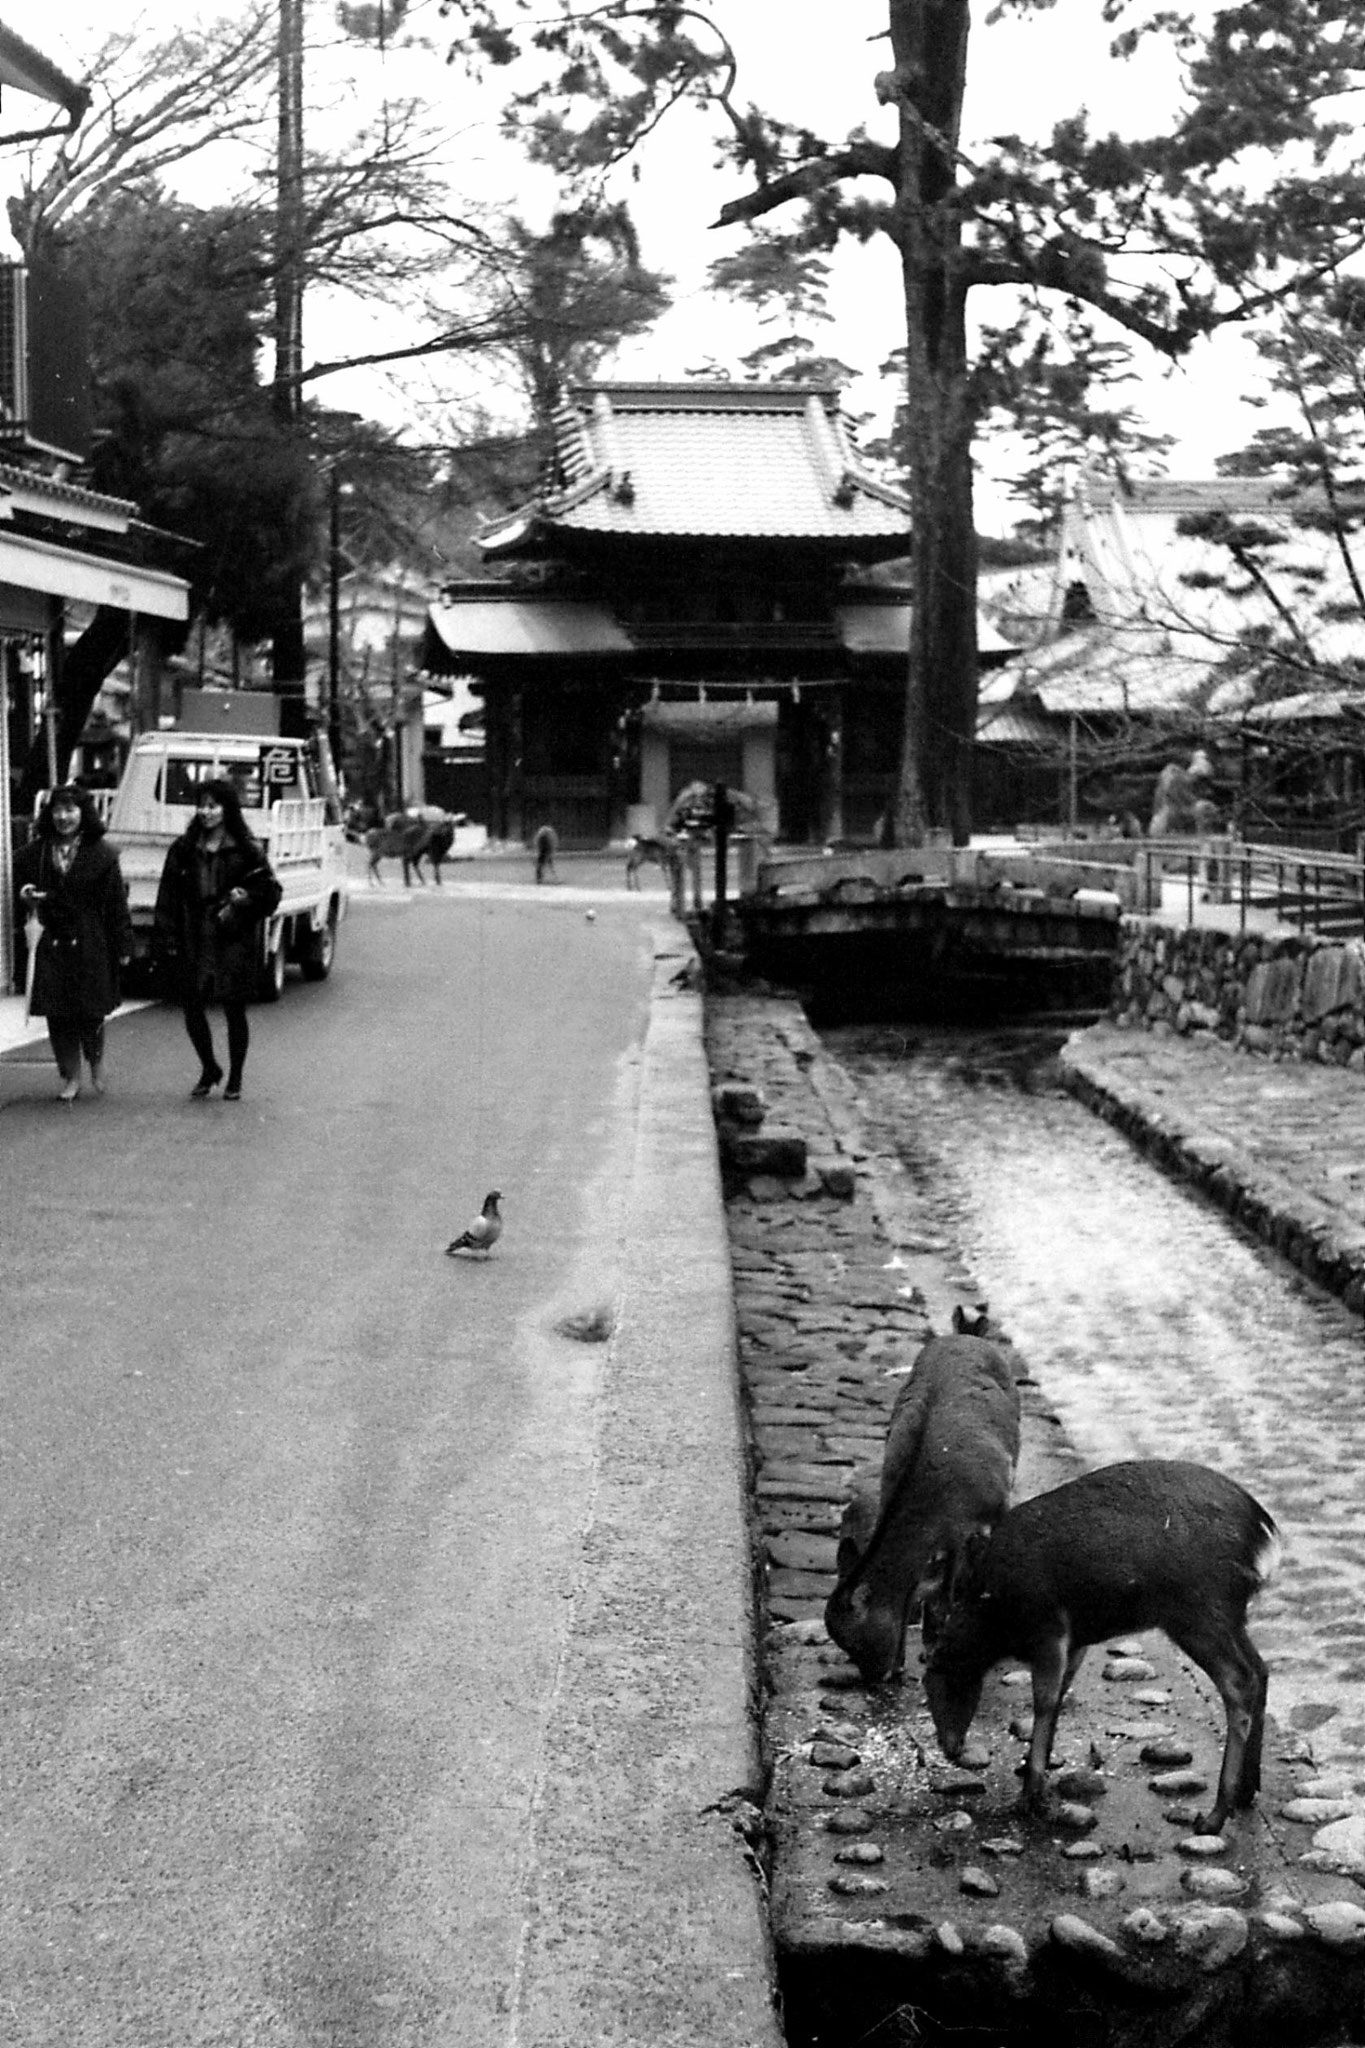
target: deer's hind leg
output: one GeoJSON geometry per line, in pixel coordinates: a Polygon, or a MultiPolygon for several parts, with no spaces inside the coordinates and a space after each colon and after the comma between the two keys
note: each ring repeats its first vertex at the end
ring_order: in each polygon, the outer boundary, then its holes
{"type": "Polygon", "coordinates": [[[1196,1833],[1220,1833],[1230,1812],[1251,1807],[1260,1788],[1264,1719],[1268,1687],[1267,1669],[1247,1632],[1244,1614],[1221,1617],[1211,1614],[1183,1622],[1179,1630],[1167,1628],[1174,1642],[1213,1682],[1223,1702],[1227,1721],[1226,1740],[1214,1807],[1196,1823],[1196,1833]]]}

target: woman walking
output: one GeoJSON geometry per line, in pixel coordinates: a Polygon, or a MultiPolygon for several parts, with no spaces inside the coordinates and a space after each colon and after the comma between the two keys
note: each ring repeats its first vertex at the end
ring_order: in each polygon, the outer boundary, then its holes
{"type": "Polygon", "coordinates": [[[281,887],[244,818],[237,789],[226,778],[204,781],[197,794],[195,819],[167,853],[154,910],[158,946],[176,978],[187,1032],[201,1063],[201,1074],[190,1095],[205,1098],[224,1076],[216,1055],[206,1009],[211,1000],[221,1002],[226,1023],[228,1064],[224,1101],[239,1101],[249,1038],[246,1005],[254,991],[259,967],[260,927],[280,901],[281,887]]]}
{"type": "Polygon", "coordinates": [[[58,1099],[71,1104],[79,1096],[82,1053],[88,1063],[93,1094],[102,1095],[106,1016],[120,1005],[119,971],[132,958],[133,936],[125,886],[116,852],[105,842],[105,828],[88,793],[72,783],[53,789],[29,843],[17,856],[15,874],[20,915],[36,914],[41,924],[32,968],[31,1014],[46,1017],[49,1039],[62,1081],[58,1099]]]}

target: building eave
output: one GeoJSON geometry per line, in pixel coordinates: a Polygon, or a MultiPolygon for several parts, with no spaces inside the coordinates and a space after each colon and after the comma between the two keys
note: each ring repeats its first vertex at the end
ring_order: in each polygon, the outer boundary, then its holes
{"type": "MultiPolygon", "coordinates": [[[[67,77],[58,66],[8,28],[0,24],[0,87],[6,86],[61,108],[67,117],[67,129],[74,129],[88,110],[91,100],[91,90],[67,77]]],[[[54,130],[27,128],[0,134],[0,143],[33,138],[54,130]]]]}

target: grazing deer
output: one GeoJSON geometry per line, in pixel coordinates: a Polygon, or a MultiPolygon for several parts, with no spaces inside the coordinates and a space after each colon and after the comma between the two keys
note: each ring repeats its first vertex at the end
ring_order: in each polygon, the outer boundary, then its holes
{"type": "Polygon", "coordinates": [[[1089,1646],[1115,1635],[1159,1627],[1213,1681],[1226,1707],[1227,1735],[1215,1804],[1196,1824],[1197,1832],[1219,1833],[1230,1811],[1250,1806],[1259,1790],[1267,1673],[1244,1625],[1249,1600],[1272,1576],[1281,1547],[1272,1517],[1238,1484],[1206,1467],[1179,1461],[1143,1460],[1102,1468],[1013,1507],[988,1539],[972,1546],[954,1604],[927,1662],[925,1688],[940,1746],[951,1762],[959,1757],[979,1702],[984,1677],[1002,1658],[1015,1657],[1031,1667],[1034,1721],[1024,1776],[1024,1804],[1040,1806],[1060,1706],[1089,1646]]]}
{"type": "Polygon", "coordinates": [[[854,1659],[867,1682],[881,1682],[902,1670],[907,1627],[923,1612],[925,1640],[930,1640],[951,1602],[967,1538],[991,1529],[1005,1513],[1019,1446],[1019,1402],[1013,1374],[1001,1350],[980,1336],[957,1333],[928,1340],[892,1409],[874,1522],[867,1493],[856,1494],[845,1514],[838,1554],[838,1580],[825,1608],[825,1625],[832,1639],[854,1659]]]}

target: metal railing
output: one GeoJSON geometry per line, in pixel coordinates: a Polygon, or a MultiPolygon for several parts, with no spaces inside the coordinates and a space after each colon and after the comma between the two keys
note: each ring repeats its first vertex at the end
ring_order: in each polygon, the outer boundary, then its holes
{"type": "Polygon", "coordinates": [[[1332,937],[1365,936],[1365,860],[1361,856],[1303,847],[1276,846],[1216,838],[1200,840],[1139,841],[1135,855],[1139,906],[1153,912],[1183,909],[1186,924],[1203,922],[1206,905],[1236,911],[1239,930],[1260,917],[1303,931],[1315,931],[1332,937]]]}

